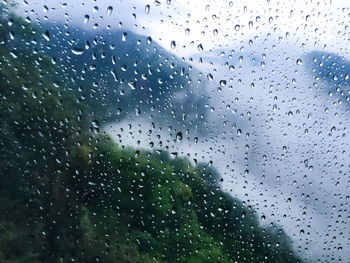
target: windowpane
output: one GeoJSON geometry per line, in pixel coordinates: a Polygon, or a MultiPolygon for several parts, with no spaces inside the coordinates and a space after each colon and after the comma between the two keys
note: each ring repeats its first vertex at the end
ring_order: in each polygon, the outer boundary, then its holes
{"type": "Polygon", "coordinates": [[[348,54],[350,10],[344,1],[201,1],[169,0],[143,1],[103,0],[81,1],[3,0],[0,4],[0,142],[0,262],[145,262],[152,263],[179,262],[346,262],[350,257],[348,220],[350,157],[348,136],[350,80],[350,58],[348,54]]]}

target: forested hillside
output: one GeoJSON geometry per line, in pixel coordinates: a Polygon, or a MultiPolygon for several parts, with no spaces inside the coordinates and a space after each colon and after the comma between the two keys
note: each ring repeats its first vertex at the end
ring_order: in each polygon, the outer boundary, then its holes
{"type": "Polygon", "coordinates": [[[64,73],[48,55],[32,49],[32,43],[44,33],[20,18],[8,13],[5,7],[1,7],[0,24],[0,112],[1,119],[0,136],[0,201],[0,262],[20,263],[27,262],[216,262],[302,262],[291,246],[291,241],[282,229],[273,226],[266,228],[261,226],[253,208],[232,197],[220,189],[220,176],[210,164],[191,165],[187,159],[178,157],[174,158],[161,149],[151,152],[129,148],[120,148],[110,137],[99,130],[102,115],[96,114],[94,107],[78,97],[70,84],[65,83],[63,76],[75,74],[67,69],[64,73]]]}

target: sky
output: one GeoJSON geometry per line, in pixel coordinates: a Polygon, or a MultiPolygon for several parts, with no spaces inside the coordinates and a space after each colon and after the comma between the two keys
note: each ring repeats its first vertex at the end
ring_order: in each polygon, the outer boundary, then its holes
{"type": "Polygon", "coordinates": [[[149,120],[137,117],[111,125],[105,129],[120,140],[117,134],[121,135],[122,144],[135,146],[141,135],[141,147],[147,148],[151,141],[168,140],[169,148],[193,159],[211,161],[224,177],[223,188],[250,204],[257,210],[263,224],[277,222],[284,227],[295,243],[295,248],[302,247],[301,252],[305,256],[325,262],[330,262],[332,257],[346,261],[350,256],[348,214],[350,155],[349,133],[347,129],[350,123],[349,106],[342,96],[329,94],[329,84],[314,78],[305,61],[305,55],[313,50],[336,53],[350,60],[348,49],[350,38],[350,6],[344,1],[258,1],[196,1],[175,0],[169,1],[49,1],[27,0],[19,3],[17,12],[25,17],[29,16],[34,23],[57,22],[80,27],[85,30],[97,30],[109,27],[113,29],[130,30],[142,35],[148,36],[174,55],[184,58],[206,75],[210,73],[213,77],[205,88],[211,99],[208,108],[212,109],[208,115],[209,134],[199,136],[198,144],[192,139],[199,135],[190,130],[183,141],[175,142],[174,133],[159,129],[163,124],[158,122],[158,131],[150,135],[144,133],[150,129],[149,120]],[[234,70],[226,66],[225,62],[235,66],[234,70]],[[226,81],[226,85],[219,85],[222,80],[226,81]]]}

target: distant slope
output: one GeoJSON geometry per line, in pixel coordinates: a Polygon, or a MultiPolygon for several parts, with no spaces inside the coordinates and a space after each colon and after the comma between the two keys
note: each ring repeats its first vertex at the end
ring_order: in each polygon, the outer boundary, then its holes
{"type": "Polygon", "coordinates": [[[343,57],[332,53],[323,52],[319,51],[314,51],[306,54],[307,67],[310,73],[314,76],[315,80],[320,80],[326,83],[320,87],[329,94],[335,95],[348,105],[350,100],[349,96],[350,92],[350,62],[343,57]]]}
{"type": "Polygon", "coordinates": [[[208,96],[205,89],[206,83],[197,70],[179,58],[169,53],[148,37],[138,35],[130,31],[120,30],[104,30],[85,31],[80,28],[58,24],[47,23],[40,26],[45,33],[38,39],[37,48],[53,57],[58,65],[64,72],[64,81],[70,84],[78,97],[90,104],[95,105],[94,109],[101,112],[103,121],[120,120],[128,116],[142,115],[147,118],[150,114],[163,121],[167,120],[170,125],[180,125],[201,122],[205,119],[206,111],[205,105],[208,101],[208,96]]]}

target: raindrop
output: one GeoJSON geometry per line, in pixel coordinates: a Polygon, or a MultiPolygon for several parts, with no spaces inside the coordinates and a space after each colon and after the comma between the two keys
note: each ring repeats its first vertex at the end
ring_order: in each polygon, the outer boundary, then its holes
{"type": "Polygon", "coordinates": [[[136,88],[136,81],[130,81],[128,84],[129,87],[133,90],[137,89],[136,88]]]}
{"type": "Polygon", "coordinates": [[[128,33],[124,32],[122,34],[122,41],[126,41],[127,39],[127,34],[128,33]]]}
{"type": "Polygon", "coordinates": [[[200,44],[198,45],[198,49],[201,53],[203,51],[203,47],[202,44],[200,44]]]}
{"type": "Polygon", "coordinates": [[[176,138],[177,142],[181,142],[183,138],[183,136],[181,132],[179,132],[176,134],[176,138]]]}
{"type": "Polygon", "coordinates": [[[88,23],[90,18],[89,15],[85,15],[84,18],[84,23],[88,23]]]}
{"type": "Polygon", "coordinates": [[[74,55],[79,55],[83,54],[84,50],[80,48],[74,48],[73,47],[72,52],[74,55]]]}
{"type": "Polygon", "coordinates": [[[99,122],[97,120],[93,120],[95,121],[92,121],[92,126],[95,128],[99,128],[99,122]]]}
{"type": "Polygon", "coordinates": [[[136,115],[138,116],[142,113],[141,112],[140,108],[136,107],[135,110],[136,115]]]}
{"type": "Polygon", "coordinates": [[[107,9],[107,15],[111,15],[113,11],[113,7],[111,6],[110,5],[107,9]]]}
{"type": "Polygon", "coordinates": [[[151,37],[147,37],[147,40],[146,41],[148,45],[151,45],[152,41],[152,38],[151,37]]]}
{"type": "Polygon", "coordinates": [[[170,45],[172,49],[176,48],[176,42],[173,40],[172,40],[170,45]]]}
{"type": "Polygon", "coordinates": [[[226,86],[227,83],[226,80],[220,80],[220,86],[222,87],[226,86]]]}
{"type": "Polygon", "coordinates": [[[42,34],[43,36],[46,41],[50,41],[50,36],[49,31],[46,31],[42,34]]]}
{"type": "Polygon", "coordinates": [[[150,5],[146,5],[145,8],[145,13],[148,14],[149,14],[150,10],[150,5]]]}

